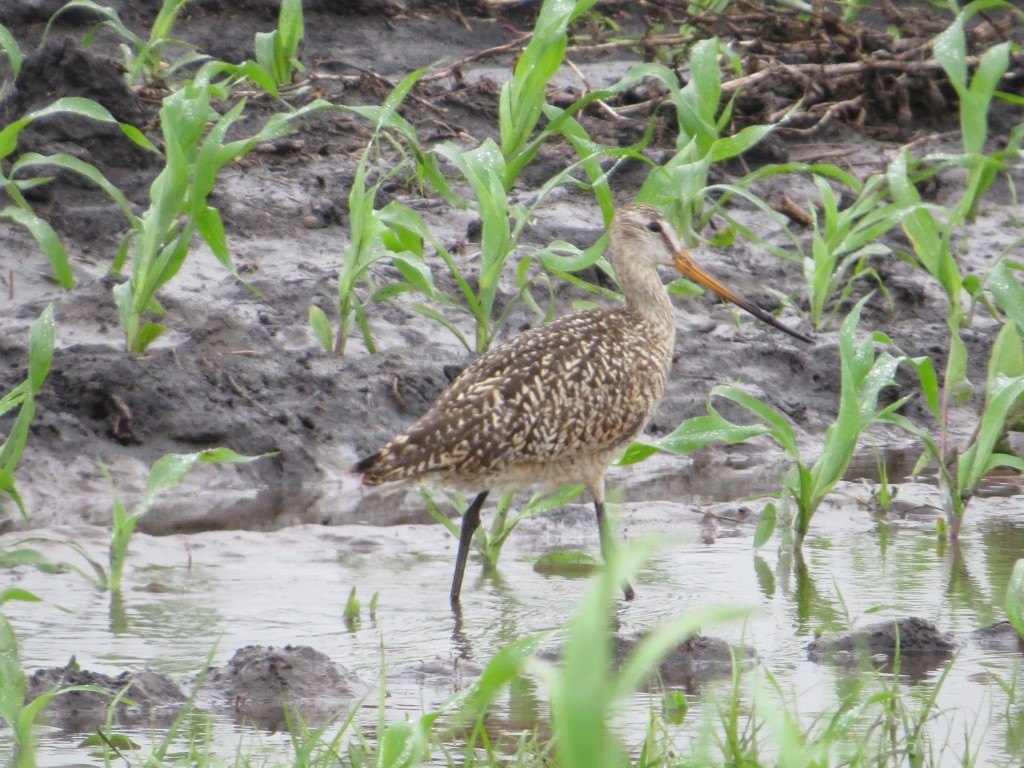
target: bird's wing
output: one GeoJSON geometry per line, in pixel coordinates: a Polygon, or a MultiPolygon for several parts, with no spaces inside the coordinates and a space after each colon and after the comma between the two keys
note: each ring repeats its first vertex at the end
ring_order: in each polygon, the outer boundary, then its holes
{"type": "Polygon", "coordinates": [[[628,442],[645,427],[664,386],[664,373],[656,353],[639,342],[628,323],[615,322],[616,315],[606,310],[575,314],[549,325],[522,334],[471,364],[423,418],[390,445],[417,467],[417,473],[456,471],[463,473],[492,471],[519,462],[541,462],[605,452],[628,442]]]}

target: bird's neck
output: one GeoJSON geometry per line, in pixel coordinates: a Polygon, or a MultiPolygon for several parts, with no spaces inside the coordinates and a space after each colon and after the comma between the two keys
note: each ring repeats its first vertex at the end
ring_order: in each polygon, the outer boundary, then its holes
{"type": "Polygon", "coordinates": [[[646,321],[674,329],[675,324],[674,311],[666,289],[657,272],[648,265],[633,263],[622,265],[617,273],[624,295],[627,307],[646,321]]]}

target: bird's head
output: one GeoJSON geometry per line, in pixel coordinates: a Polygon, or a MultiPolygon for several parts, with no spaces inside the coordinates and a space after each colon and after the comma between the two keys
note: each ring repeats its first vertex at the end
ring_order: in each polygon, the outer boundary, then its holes
{"type": "Polygon", "coordinates": [[[788,327],[755,304],[737,295],[699,265],[682,245],[674,228],[665,216],[653,206],[639,203],[633,203],[620,208],[611,229],[611,241],[620,258],[643,259],[653,268],[660,266],[674,266],[688,279],[745,310],[764,322],[802,341],[809,343],[813,341],[809,336],[788,327]]]}

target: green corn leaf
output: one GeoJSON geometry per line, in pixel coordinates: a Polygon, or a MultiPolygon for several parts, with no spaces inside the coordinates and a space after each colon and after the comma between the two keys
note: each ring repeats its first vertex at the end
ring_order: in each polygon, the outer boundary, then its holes
{"type": "Polygon", "coordinates": [[[990,355],[989,368],[987,379],[987,391],[991,391],[995,385],[995,377],[1016,377],[1024,375],[1024,347],[1021,342],[1021,333],[1016,327],[1014,323],[1006,323],[1000,330],[993,345],[990,355]]]}
{"type": "Polygon", "coordinates": [[[54,343],[54,325],[53,304],[46,307],[41,315],[31,324],[29,338],[29,386],[31,391],[34,395],[39,392],[50,370],[53,357],[54,343]]]}
{"type": "Polygon", "coordinates": [[[1020,334],[1024,334],[1024,288],[1019,279],[1014,273],[1020,272],[1024,267],[1020,263],[1001,259],[991,270],[988,277],[988,286],[999,306],[1016,325],[1020,334]]]}
{"type": "Polygon", "coordinates": [[[18,77],[23,59],[18,42],[6,27],[0,24],[0,48],[6,55],[10,63],[12,72],[14,79],[18,77]]]}
{"type": "Polygon", "coordinates": [[[1005,601],[1005,609],[1008,618],[1016,630],[1024,639],[1024,558],[1016,560],[1007,589],[1005,601]]]}
{"type": "Polygon", "coordinates": [[[793,458],[799,458],[799,452],[796,436],[787,418],[781,413],[755,397],[734,387],[721,385],[713,388],[709,395],[709,402],[716,397],[721,397],[732,401],[745,408],[770,426],[770,433],[782,446],[785,451],[793,458]]]}
{"type": "Polygon", "coordinates": [[[993,346],[986,386],[986,401],[975,440],[968,449],[961,454],[958,460],[958,476],[962,493],[971,494],[984,475],[996,466],[1007,466],[1001,457],[997,463],[992,464],[993,450],[1004,432],[1007,416],[1024,395],[1024,363],[1022,359],[1021,338],[1014,323],[1005,323],[993,346]]]}
{"type": "Polygon", "coordinates": [[[238,274],[232,261],[228,246],[227,237],[219,210],[215,208],[203,205],[201,209],[195,216],[196,225],[199,232],[218,260],[232,276],[238,278],[238,274]]]}
{"type": "Polygon", "coordinates": [[[960,94],[966,90],[968,83],[968,75],[966,59],[966,43],[964,33],[964,15],[960,14],[950,26],[936,37],[933,42],[933,54],[946,72],[950,82],[960,94]]]}
{"type": "Polygon", "coordinates": [[[323,310],[316,305],[312,305],[309,310],[309,323],[316,339],[323,349],[328,352],[332,351],[334,347],[334,339],[333,330],[329,320],[323,310]]]}
{"type": "Polygon", "coordinates": [[[437,293],[429,266],[420,259],[414,257],[408,258],[401,254],[395,254],[391,260],[394,265],[402,275],[416,290],[429,297],[434,298],[437,293]]]}
{"type": "Polygon", "coordinates": [[[294,66],[301,70],[301,66],[295,59],[300,44],[304,37],[304,20],[302,4],[302,0],[282,0],[279,16],[278,25],[281,35],[282,47],[294,66]]]}
{"type": "Polygon", "coordinates": [[[585,269],[599,262],[607,247],[608,237],[606,233],[595,244],[583,250],[572,244],[561,240],[553,241],[535,256],[548,271],[572,273],[585,269]]]}
{"type": "Polygon", "coordinates": [[[423,304],[414,304],[411,308],[415,311],[425,316],[449,330],[468,351],[474,351],[473,346],[459,328],[450,319],[434,308],[423,304]]]}
{"type": "Polygon", "coordinates": [[[197,462],[210,463],[248,463],[263,457],[261,456],[246,456],[225,448],[214,448],[194,453],[184,454],[166,454],[156,461],[150,471],[147,483],[147,494],[134,514],[139,514],[150,507],[160,494],[180,484],[188,473],[197,462]]]}
{"type": "Polygon", "coordinates": [[[131,351],[142,352],[147,350],[152,343],[164,333],[167,329],[165,325],[150,322],[146,322],[142,326],[136,339],[136,347],[131,351]]]}
{"type": "Polygon", "coordinates": [[[27,379],[0,398],[0,416],[17,407],[21,404],[25,398],[26,394],[29,390],[29,382],[27,379]]]}
{"type": "Polygon", "coordinates": [[[132,210],[130,203],[123,193],[102,174],[96,167],[73,156],[60,153],[46,156],[33,152],[22,154],[11,166],[10,175],[13,179],[18,172],[26,168],[45,166],[61,168],[75,173],[89,180],[110,197],[123,212],[131,227],[137,226],[138,220],[132,210]]]}
{"type": "Polygon", "coordinates": [[[272,73],[257,62],[249,60],[244,62],[238,66],[238,72],[251,80],[258,86],[269,94],[275,97],[279,97],[278,83],[272,73]]]}
{"type": "Polygon", "coordinates": [[[770,502],[765,505],[760,516],[753,540],[753,549],[758,550],[767,543],[775,529],[777,522],[777,508],[775,503],[770,502]]]}
{"type": "Polygon", "coordinates": [[[257,32],[254,37],[254,50],[257,64],[270,75],[275,85],[283,84],[281,64],[278,54],[280,35],[276,29],[272,32],[257,32]]]}
{"type": "Polygon", "coordinates": [[[656,441],[655,446],[661,450],[678,454],[690,452],[714,443],[734,444],[771,431],[765,424],[737,425],[725,419],[715,410],[706,415],[685,420],[678,428],[668,435],[656,441]]]}
{"type": "Polygon", "coordinates": [[[0,210],[0,218],[6,218],[24,227],[31,234],[46,256],[54,272],[54,275],[61,287],[67,290],[73,287],[75,283],[66,251],[60,239],[49,223],[30,210],[14,206],[8,206],[0,210]]]}
{"type": "Polygon", "coordinates": [[[21,588],[9,588],[0,592],[0,605],[13,600],[25,602],[42,602],[41,598],[29,591],[21,588]]]}
{"type": "Polygon", "coordinates": [[[765,138],[775,127],[771,125],[753,125],[743,129],[738,133],[724,138],[716,139],[712,144],[710,150],[710,159],[712,163],[736,157],[747,151],[765,138]]]}

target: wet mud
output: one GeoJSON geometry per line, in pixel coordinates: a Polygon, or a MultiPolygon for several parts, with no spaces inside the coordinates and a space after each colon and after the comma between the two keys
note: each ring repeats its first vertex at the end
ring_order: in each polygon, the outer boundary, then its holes
{"type": "MultiPolygon", "coordinates": [[[[102,459],[125,483],[165,452],[224,445],[246,453],[278,452],[274,459],[203,474],[192,487],[263,490],[248,515],[237,498],[209,524],[260,528],[357,512],[362,498],[345,476],[346,467],[421,414],[469,357],[447,334],[400,303],[372,304],[367,313],[381,352],[371,356],[354,337],[344,358],[330,358],[317,347],[306,321],[310,305],[333,306],[335,276],[347,235],[346,196],[367,130],[355,117],[336,115],[312,120],[304,129],[226,169],[214,201],[224,216],[234,257],[245,284],[231,278],[200,246],[161,296],[172,331],[145,356],[124,354],[107,270],[125,226],[119,211],[97,190],[65,173],[35,190],[37,211],[56,226],[72,255],[78,286],[64,294],[47,282],[45,264],[26,235],[3,224],[9,245],[0,261],[7,288],[0,356],[0,384],[6,392],[23,376],[26,326],[50,300],[57,300],[58,349],[20,475],[33,526],[97,518],[90,490],[102,485],[95,462],[102,459]],[[291,497],[302,486],[307,511],[287,510],[278,521],[267,518],[268,495],[291,497]]],[[[530,5],[442,4],[425,8],[394,5],[387,16],[358,4],[308,9],[305,59],[317,63],[309,78],[317,93],[344,103],[379,103],[391,82],[436,60],[461,61],[490,47],[508,44],[533,21],[530,5]]],[[[648,432],[657,436],[704,410],[705,393],[714,383],[737,381],[789,415],[806,436],[818,435],[834,416],[838,389],[836,331],[821,331],[807,348],[746,318],[738,328],[729,313],[705,299],[688,299],[680,304],[677,353],[668,392],[648,432]]],[[[85,11],[62,15],[40,51],[42,9],[32,3],[13,3],[0,16],[28,51],[21,75],[6,92],[0,112],[7,119],[66,95],[91,97],[159,142],[154,120],[162,93],[160,82],[140,89],[126,88],[112,36],[101,32],[87,49],[80,42],[92,21],[85,11]]],[[[468,144],[494,134],[497,82],[513,59],[503,52],[474,63],[423,84],[403,110],[428,143],[455,135],[468,144]]],[[[859,73],[835,84],[864,90],[863,120],[835,113],[810,136],[785,124],[773,137],[778,153],[805,163],[841,152],[852,169],[866,176],[902,146],[862,128],[896,123],[883,95],[896,88],[915,95],[921,88],[859,73]]],[[[705,34],[732,32],[754,74],[775,61],[791,68],[826,50],[829,64],[861,60],[884,44],[875,27],[777,19],[771,36],[751,49],[748,32],[767,10],[752,6],[724,20],[697,19],[705,34]]],[[[159,164],[112,128],[58,116],[33,125],[22,138],[24,151],[70,152],[93,162],[139,206],[159,164]]],[[[879,293],[866,308],[864,326],[884,330],[909,353],[939,354],[945,337],[941,298],[925,276],[898,259],[873,264],[890,291],[891,302],[879,293]]],[[[769,289],[797,295],[801,268],[739,243],[728,250],[702,249],[701,261],[770,310],[778,306],[769,289]]],[[[251,33],[269,23],[267,8],[253,3],[235,11],[230,25],[214,23],[220,7],[196,2],[175,30],[201,53],[238,59],[250,55],[251,33]]],[[[587,247],[603,232],[589,197],[568,189],[541,208],[523,243],[526,250],[559,237],[587,247]]],[[[419,209],[444,242],[473,241],[474,217],[386,186],[381,205],[392,195],[419,209]]],[[[758,78],[738,104],[735,128],[764,117],[757,105],[794,96],[794,83],[758,78]]],[[[899,130],[928,141],[928,131],[951,126],[949,104],[913,102],[899,130]]],[[[514,193],[525,196],[572,158],[570,148],[556,144],[542,152],[514,193]]],[[[649,113],[660,130],[651,155],[672,146],[671,116],[655,113],[659,92],[648,89],[626,97],[646,104],[627,123],[642,128],[649,113]]],[[[639,59],[625,46],[606,53],[580,52],[579,59],[606,79],[639,59]]],[[[965,256],[968,271],[981,271],[998,250],[1000,233],[981,224],[965,256]]],[[[991,338],[991,324],[980,318],[966,336],[975,381],[991,338]]],[[[647,170],[635,164],[620,169],[613,181],[617,199],[628,201],[647,170]]],[[[623,3],[608,8],[625,30],[639,31],[656,20],[623,3]]],[[[610,140],[623,128],[596,109],[582,118],[593,136],[610,140]]],[[[253,97],[241,132],[278,107],[268,98],[253,97]]],[[[145,4],[117,3],[125,19],[144,25],[149,19],[145,4]]],[[[521,308],[503,330],[506,335],[539,321],[521,308]]],[[[894,21],[917,26],[917,42],[936,25],[917,17],[894,21]]],[[[561,287],[555,312],[585,295],[561,287]]],[[[761,195],[797,199],[798,189],[773,189],[770,181],[761,195]]],[[[164,507],[153,530],[175,529],[164,507]]],[[[972,30],[972,45],[983,46],[993,31],[972,30]]],[[[722,168],[723,181],[756,161],[722,168]]],[[[581,93],[581,83],[558,83],[568,95],[581,93]]],[[[925,407],[912,401],[907,414],[923,418],[925,407]]],[[[936,196],[957,179],[937,177],[936,196]]],[[[389,267],[378,265],[373,276],[387,283],[389,267]]],[[[512,300],[513,287],[504,285],[498,303],[512,300]]],[[[5,525],[24,525],[10,515],[5,525]]],[[[857,295],[872,287],[862,280],[857,295]]]]}

